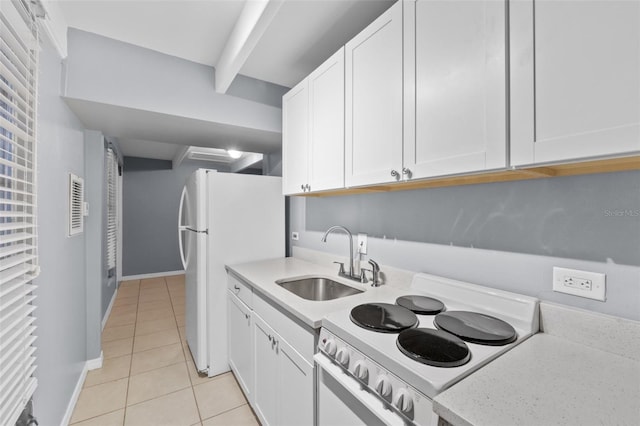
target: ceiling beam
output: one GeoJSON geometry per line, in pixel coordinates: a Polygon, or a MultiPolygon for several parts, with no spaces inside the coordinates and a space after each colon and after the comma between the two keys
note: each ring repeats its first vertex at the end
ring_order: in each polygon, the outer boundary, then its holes
{"type": "Polygon", "coordinates": [[[239,17],[232,31],[215,68],[215,90],[219,93],[225,93],[268,27],[282,5],[284,0],[247,0],[239,17]]]}
{"type": "Polygon", "coordinates": [[[251,153],[243,155],[243,157],[230,164],[230,172],[235,173],[253,166],[263,160],[263,154],[251,153]]]}

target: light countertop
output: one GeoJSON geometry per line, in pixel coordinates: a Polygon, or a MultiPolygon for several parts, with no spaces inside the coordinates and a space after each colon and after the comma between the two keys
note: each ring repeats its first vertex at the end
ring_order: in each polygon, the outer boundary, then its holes
{"type": "MultiPolygon", "coordinates": [[[[536,334],[437,396],[433,402],[434,411],[443,419],[455,426],[550,425],[640,424],[640,323],[577,310],[560,305],[541,303],[541,326],[544,332],[536,334]]],[[[395,287],[392,282],[376,288],[338,277],[336,268],[295,258],[276,259],[228,266],[229,271],[252,286],[254,290],[310,327],[320,328],[323,317],[332,312],[351,308],[362,303],[390,300],[405,293],[401,285],[395,287]],[[312,301],[301,298],[276,284],[276,280],[310,275],[324,276],[353,287],[363,289],[363,293],[329,301],[312,301]]]]}
{"type": "Polygon", "coordinates": [[[283,310],[289,312],[305,324],[313,328],[320,328],[323,317],[332,312],[345,309],[349,309],[361,303],[377,302],[399,296],[407,292],[387,284],[377,287],[372,287],[368,284],[364,284],[338,277],[336,268],[332,268],[291,257],[234,265],[227,265],[228,270],[250,285],[264,297],[274,302],[283,310]],[[343,284],[363,290],[363,293],[327,301],[313,301],[304,299],[281,287],[274,282],[279,279],[306,276],[311,275],[328,277],[343,284]]]}
{"type": "MultiPolygon", "coordinates": [[[[540,332],[434,398],[434,411],[448,422],[456,426],[545,425],[640,425],[640,361],[632,355],[630,344],[614,349],[619,353],[613,353],[599,348],[597,342],[617,333],[606,331],[606,337],[591,336],[590,340],[580,338],[573,342],[564,336],[540,332]]],[[[603,323],[611,322],[611,326],[618,325],[617,332],[621,329],[634,330],[624,336],[618,336],[620,340],[632,340],[631,346],[637,346],[637,323],[606,318],[604,322],[591,314],[578,313],[577,318],[587,321],[596,320],[601,327],[603,323]]],[[[562,307],[541,307],[543,322],[546,308],[549,312],[546,318],[566,319],[569,309],[562,307]]],[[[548,328],[555,330],[558,324],[549,324],[548,328]]],[[[584,334],[584,330],[576,330],[576,335],[584,334]]]]}

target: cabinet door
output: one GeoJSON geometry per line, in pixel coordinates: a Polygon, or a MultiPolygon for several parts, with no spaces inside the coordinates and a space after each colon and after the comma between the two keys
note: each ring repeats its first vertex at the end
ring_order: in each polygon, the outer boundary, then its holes
{"type": "Polygon", "coordinates": [[[275,346],[276,334],[256,313],[253,314],[254,324],[254,369],[255,373],[254,394],[254,409],[262,425],[275,425],[279,424],[277,417],[279,392],[278,385],[278,358],[275,346]]]}
{"type": "Polygon", "coordinates": [[[404,165],[407,175],[416,178],[477,171],[505,167],[507,154],[506,127],[506,2],[493,0],[464,0],[460,1],[438,0],[419,0],[405,4],[405,128],[404,165]]]}
{"type": "Polygon", "coordinates": [[[346,90],[345,99],[346,110],[345,159],[345,183],[346,187],[397,181],[401,172],[402,162],[403,128],[403,65],[402,2],[398,2],[345,45],[346,90]]]}
{"type": "Polygon", "coordinates": [[[251,317],[251,310],[238,298],[230,292],[228,292],[228,328],[229,350],[229,363],[237,379],[249,402],[252,403],[253,395],[253,359],[254,355],[253,346],[253,333],[251,317]]]}
{"type": "Polygon", "coordinates": [[[510,2],[511,144],[511,162],[515,165],[549,162],[627,153],[640,150],[640,2],[620,0],[564,1],[545,1],[521,0],[510,2]]]}
{"type": "Polygon", "coordinates": [[[305,79],[283,96],[283,191],[284,195],[304,192],[303,187],[308,184],[308,160],[309,100],[307,83],[305,79]]]}
{"type": "Polygon", "coordinates": [[[309,182],[311,191],[344,188],[344,48],[341,49],[326,61],[307,78],[309,90],[310,112],[309,127],[309,182]]]}
{"type": "Polygon", "coordinates": [[[278,354],[278,393],[279,399],[278,424],[284,426],[298,426],[313,425],[314,421],[314,368],[282,338],[278,336],[277,346],[278,354]]]}

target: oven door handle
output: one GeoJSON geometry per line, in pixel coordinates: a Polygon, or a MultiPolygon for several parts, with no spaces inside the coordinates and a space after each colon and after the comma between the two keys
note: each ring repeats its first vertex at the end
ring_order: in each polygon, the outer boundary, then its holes
{"type": "Polygon", "coordinates": [[[361,385],[357,380],[346,373],[321,352],[319,352],[313,357],[318,367],[319,380],[320,378],[321,370],[326,372],[336,380],[343,388],[357,399],[385,424],[392,426],[406,426],[408,422],[402,419],[398,414],[387,408],[383,402],[375,395],[365,390],[361,389],[361,385]]]}

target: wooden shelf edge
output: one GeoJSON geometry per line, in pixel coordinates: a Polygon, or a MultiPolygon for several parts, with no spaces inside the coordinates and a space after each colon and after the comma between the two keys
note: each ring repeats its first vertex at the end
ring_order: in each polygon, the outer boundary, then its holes
{"type": "Polygon", "coordinates": [[[640,170],[640,156],[623,157],[564,164],[548,165],[541,167],[530,167],[473,174],[423,179],[411,181],[361,187],[322,191],[306,194],[299,194],[296,196],[313,197],[321,197],[350,195],[431,188],[480,184],[559,177],[578,175],[617,172],[635,170],[640,170]]]}

